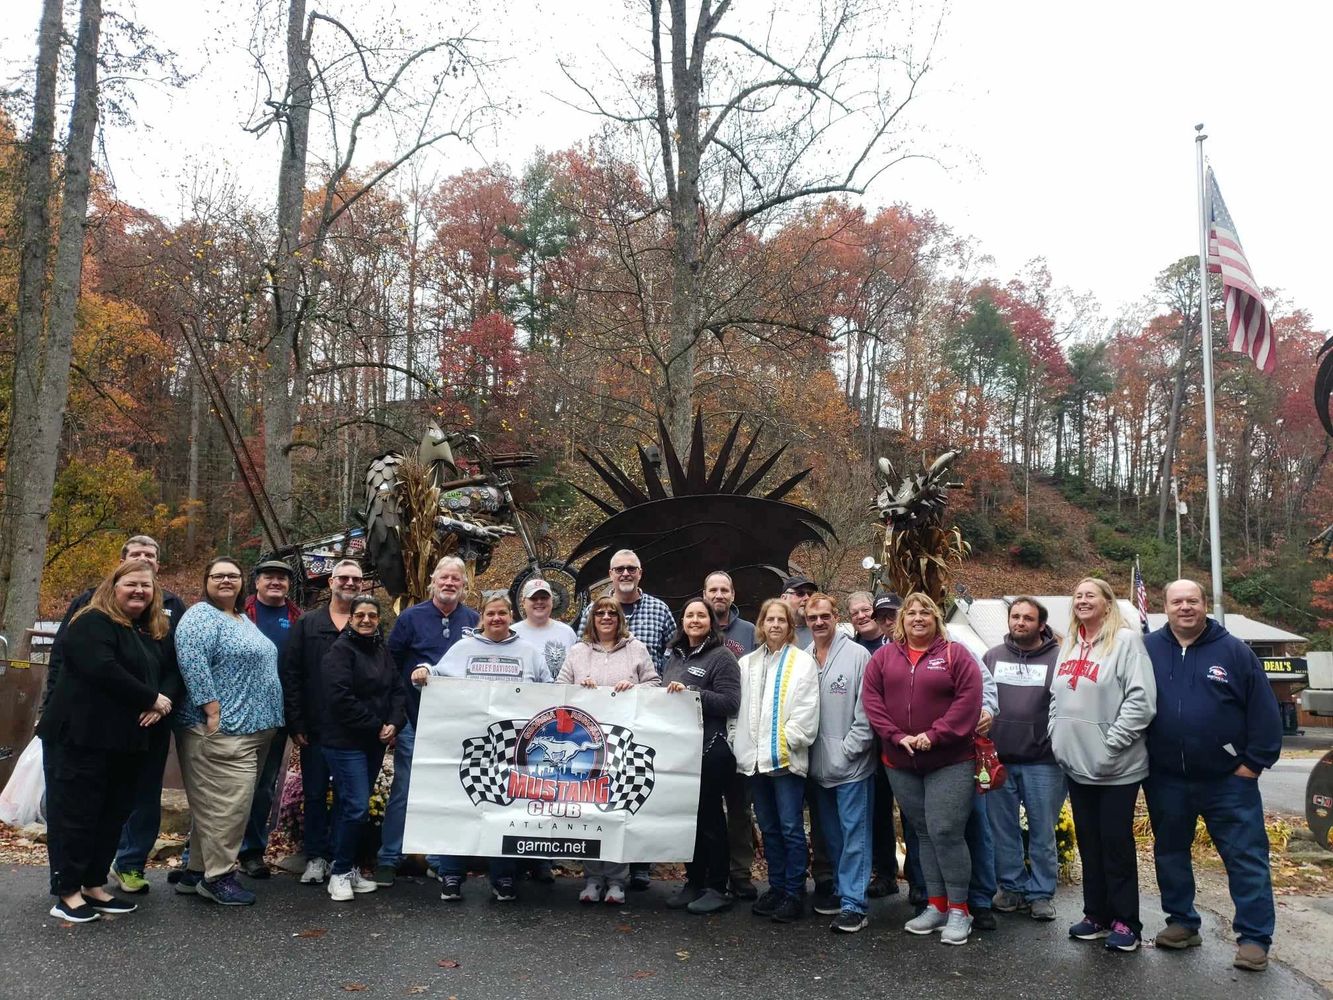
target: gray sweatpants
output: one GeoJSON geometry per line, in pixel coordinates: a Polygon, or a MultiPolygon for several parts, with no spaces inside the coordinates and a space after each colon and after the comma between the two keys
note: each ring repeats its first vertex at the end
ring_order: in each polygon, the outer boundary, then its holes
{"type": "Polygon", "coordinates": [[[892,790],[905,816],[915,829],[919,843],[920,858],[928,896],[932,898],[947,896],[949,904],[966,904],[971,876],[971,858],[965,839],[965,830],[975,794],[975,764],[971,761],[965,761],[923,774],[896,769],[886,769],[892,790]]]}

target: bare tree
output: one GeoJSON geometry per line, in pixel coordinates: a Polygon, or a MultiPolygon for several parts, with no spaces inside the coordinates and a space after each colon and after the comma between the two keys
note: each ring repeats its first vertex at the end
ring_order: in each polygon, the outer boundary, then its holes
{"type": "Polygon", "coordinates": [[[607,100],[565,70],[596,113],[625,127],[644,150],[653,150],[649,173],[658,189],[659,209],[669,215],[671,302],[666,328],[652,348],[663,384],[660,401],[673,436],[684,442],[690,425],[697,345],[703,333],[771,329],[778,319],[762,312],[763,296],[737,294],[721,285],[722,260],[746,235],[775,224],[801,200],[837,193],[861,194],[876,177],[911,154],[902,118],[929,66],[939,24],[935,23],[920,50],[911,40],[891,46],[893,6],[874,0],[839,0],[799,10],[772,8],[763,17],[734,13],[732,0],[701,0],[692,25],[688,0],[644,0],[651,37],[649,89],[625,81],[623,99],[607,100]]]}
{"type": "Polygon", "coordinates": [[[54,130],[54,109],[61,27],[60,0],[45,0],[39,38],[33,130],[25,157],[25,190],[22,201],[23,239],[20,288],[20,325],[14,375],[14,402],[7,459],[4,513],[0,536],[4,607],[0,628],[17,656],[26,656],[26,631],[35,619],[47,546],[47,528],[68,391],[76,308],[80,290],[91,175],[91,157],[98,116],[98,50],[102,16],[100,0],[82,0],[74,61],[74,96],[64,163],[58,238],[48,291],[45,275],[49,242],[50,159],[54,130]],[[45,318],[42,314],[43,297],[48,299],[45,318]]]}
{"type": "Polygon", "coordinates": [[[471,97],[452,99],[449,87],[464,92],[476,87],[476,66],[466,36],[450,37],[408,51],[389,44],[368,44],[343,22],[318,10],[307,11],[306,0],[289,0],[286,39],[287,81],[283,96],[267,101],[267,113],[249,129],[259,134],[276,125],[282,130],[282,150],[277,207],[277,243],[268,266],[272,298],[272,325],[264,350],[266,365],[263,380],[265,447],[265,485],[275,507],[282,530],[291,523],[293,510],[292,448],[297,446],[298,411],[306,396],[311,366],[311,327],[326,276],[325,248],[334,224],[370,191],[420,152],[448,138],[467,141],[486,102],[471,97]],[[328,125],[329,168],[312,214],[305,208],[312,111],[318,111],[328,125]],[[376,125],[408,136],[390,159],[361,179],[350,179],[359,146],[376,125]]]}

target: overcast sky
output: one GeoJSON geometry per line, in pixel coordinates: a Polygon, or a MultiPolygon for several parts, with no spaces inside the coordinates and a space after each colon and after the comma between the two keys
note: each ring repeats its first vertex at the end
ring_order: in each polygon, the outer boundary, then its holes
{"type": "MultiPolygon", "coordinates": [[[[1250,3],[1123,0],[1120,4],[1086,4],[1057,0],[959,0],[953,6],[915,114],[951,165],[917,161],[882,176],[867,198],[874,205],[906,200],[974,238],[995,260],[993,275],[1004,281],[1033,257],[1046,257],[1056,283],[1096,295],[1108,320],[1150,294],[1155,273],[1178,258],[1198,251],[1193,124],[1207,124],[1207,150],[1255,274],[1262,284],[1280,290],[1279,307],[1309,310],[1318,329],[1333,326],[1333,294],[1321,217],[1308,209],[1320,203],[1333,151],[1328,129],[1333,3],[1290,0],[1250,3]]],[[[182,179],[200,164],[226,166],[260,203],[271,203],[276,185],[273,140],[250,137],[239,127],[251,110],[256,76],[245,52],[254,0],[141,0],[123,5],[181,55],[184,68],[198,74],[182,92],[144,91],[139,112],[147,127],[106,132],[107,163],[122,198],[169,217],[178,217],[182,179]]],[[[488,160],[520,166],[535,148],[560,149],[585,137],[598,124],[550,95],[576,99],[556,67],[557,58],[603,74],[608,54],[628,72],[642,71],[629,48],[643,39],[643,19],[632,0],[510,0],[480,15],[481,32],[508,61],[493,75],[497,93],[517,106],[478,154],[450,148],[429,161],[426,173],[446,173],[488,160]]],[[[10,75],[33,60],[40,0],[8,0],[0,53],[10,75]]],[[[403,16],[448,5],[363,0],[355,7],[403,16]]],[[[354,6],[347,0],[329,0],[332,10],[354,6]]]]}

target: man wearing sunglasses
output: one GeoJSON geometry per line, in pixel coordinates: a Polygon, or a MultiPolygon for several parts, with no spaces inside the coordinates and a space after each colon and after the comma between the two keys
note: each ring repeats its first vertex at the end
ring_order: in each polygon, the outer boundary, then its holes
{"type": "Polygon", "coordinates": [[[329,649],[349,623],[352,600],[361,593],[364,571],[354,559],[343,559],[334,566],[330,578],[330,601],[293,622],[280,665],[284,694],[287,728],[300,756],[302,774],[304,850],[307,863],[299,882],[306,884],[319,884],[326,881],[331,871],[331,811],[327,798],[332,779],[319,742],[327,718],[323,695],[322,662],[329,649]]]}
{"type": "MultiPolygon", "coordinates": [[[[665,602],[654,596],[643,592],[640,586],[643,573],[641,562],[636,553],[628,549],[622,549],[612,556],[609,563],[611,584],[610,595],[617,599],[626,618],[630,633],[648,648],[658,674],[662,672],[666,658],[665,649],[677,630],[675,619],[665,602]]],[[[629,889],[636,891],[647,890],[652,883],[648,863],[631,863],[629,889]]],[[[577,633],[583,635],[591,605],[581,616],[577,633]]]]}

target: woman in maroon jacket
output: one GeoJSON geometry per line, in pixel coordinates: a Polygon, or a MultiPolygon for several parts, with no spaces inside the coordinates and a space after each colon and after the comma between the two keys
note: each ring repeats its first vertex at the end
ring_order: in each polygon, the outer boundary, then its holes
{"type": "Polygon", "coordinates": [[[966,648],[948,640],[941,610],[929,596],[917,592],[907,597],[894,625],[892,641],[875,652],[865,670],[862,698],[869,721],[880,738],[883,759],[894,796],[917,833],[930,906],[904,925],[907,932],[924,935],[940,930],[943,943],[965,945],[972,925],[967,903],[971,861],[964,834],[974,795],[974,733],[981,710],[982,684],[980,666],[966,648]]]}

